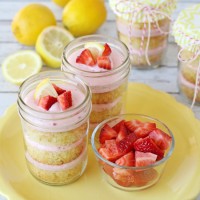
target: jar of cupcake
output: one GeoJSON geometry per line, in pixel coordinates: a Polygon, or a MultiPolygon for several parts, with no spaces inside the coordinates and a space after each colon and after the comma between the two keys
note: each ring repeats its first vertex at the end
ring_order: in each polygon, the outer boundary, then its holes
{"type": "Polygon", "coordinates": [[[176,0],[138,0],[134,1],[130,0],[109,0],[110,6],[114,12],[116,16],[116,25],[119,39],[127,45],[129,49],[131,58],[132,66],[138,69],[150,69],[159,67],[161,63],[165,53],[167,45],[169,30],[170,28],[171,16],[176,7],[176,0]]]}
{"type": "Polygon", "coordinates": [[[126,93],[129,74],[131,65],[129,57],[128,49],[123,43],[116,39],[101,35],[91,35],[78,38],[74,40],[64,49],[62,61],[62,71],[69,71],[76,74],[78,76],[90,87],[92,94],[92,111],[90,117],[90,133],[100,122],[104,120],[108,117],[117,115],[124,112],[126,93]]]}
{"type": "Polygon", "coordinates": [[[25,149],[25,156],[28,168],[32,175],[37,179],[44,183],[51,185],[61,185],[70,183],[78,179],[83,173],[87,164],[87,141],[89,126],[89,117],[91,109],[91,95],[89,87],[73,74],[56,71],[45,71],[47,72],[42,72],[29,78],[21,85],[18,97],[18,110],[23,130],[25,149]]]}
{"type": "Polygon", "coordinates": [[[195,103],[195,102],[199,103],[200,101],[199,84],[200,86],[200,3],[187,8],[180,13],[177,19],[174,24],[173,29],[173,33],[175,40],[179,47],[178,59],[179,61],[179,68],[178,81],[181,92],[192,102],[191,108],[195,103]]]}

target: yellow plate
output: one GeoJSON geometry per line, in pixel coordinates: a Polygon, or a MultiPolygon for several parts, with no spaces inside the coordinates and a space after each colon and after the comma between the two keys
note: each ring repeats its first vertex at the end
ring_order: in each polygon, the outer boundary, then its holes
{"type": "Polygon", "coordinates": [[[176,143],[173,155],[169,161],[164,174],[156,185],[148,189],[137,192],[129,192],[121,191],[112,187],[103,180],[100,173],[93,153],[89,150],[89,162],[85,173],[79,180],[72,184],[64,186],[48,186],[41,183],[31,176],[27,170],[23,153],[23,147],[22,132],[19,118],[17,114],[16,105],[11,106],[0,120],[0,193],[11,200],[62,200],[71,199],[110,200],[131,200],[135,199],[144,200],[161,200],[185,200],[194,199],[198,194],[200,190],[200,138],[200,122],[196,120],[189,108],[177,102],[174,98],[167,94],[152,89],[146,85],[134,83],[129,83],[127,108],[129,112],[139,113],[149,115],[158,118],[168,125],[174,134],[176,143]]]}

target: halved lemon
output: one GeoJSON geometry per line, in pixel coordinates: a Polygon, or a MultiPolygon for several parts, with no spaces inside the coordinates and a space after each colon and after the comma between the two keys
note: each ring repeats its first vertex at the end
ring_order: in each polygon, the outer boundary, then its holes
{"type": "Polygon", "coordinates": [[[42,66],[42,61],[40,57],[36,52],[29,50],[23,50],[25,51],[20,51],[9,56],[3,61],[2,66],[2,72],[6,80],[14,84],[19,85],[26,79],[31,76],[37,73],[41,70],[42,66]]]}
{"type": "Polygon", "coordinates": [[[51,26],[49,27],[44,29],[39,36],[36,43],[36,50],[40,55],[47,66],[54,68],[59,68],[61,65],[61,58],[64,48],[70,41],[74,39],[73,35],[68,31],[63,28],[55,26],[51,26]]]}
{"type": "Polygon", "coordinates": [[[104,46],[102,44],[95,42],[89,42],[85,44],[84,47],[84,48],[89,49],[94,57],[94,58],[98,58],[96,57],[101,56],[104,50],[104,46]]]}
{"type": "Polygon", "coordinates": [[[42,97],[50,95],[50,96],[57,97],[58,95],[52,84],[48,78],[43,80],[42,80],[37,86],[35,90],[34,95],[35,100],[39,100],[42,97]]]}

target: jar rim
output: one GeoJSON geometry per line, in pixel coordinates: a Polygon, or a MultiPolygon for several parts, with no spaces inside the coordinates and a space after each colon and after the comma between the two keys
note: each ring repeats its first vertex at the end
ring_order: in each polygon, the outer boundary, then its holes
{"type": "MultiPolygon", "coordinates": [[[[62,58],[66,64],[72,67],[76,70],[83,73],[86,73],[89,78],[90,76],[90,75],[95,77],[104,76],[109,76],[112,74],[117,73],[117,72],[122,70],[127,63],[127,62],[131,61],[129,59],[129,50],[127,46],[121,41],[112,37],[109,37],[105,35],[95,34],[94,35],[84,36],[77,38],[69,43],[69,45],[68,43],[64,49],[62,58]],[[73,47],[74,44],[78,43],[80,44],[82,40],[92,39],[93,37],[93,40],[98,41],[98,39],[103,39],[107,42],[109,43],[110,42],[111,44],[115,42],[116,43],[117,43],[123,47],[126,53],[125,58],[122,63],[118,66],[110,70],[106,71],[93,71],[83,70],[75,66],[68,62],[68,60],[65,55],[66,55],[66,52],[71,48],[69,47],[73,47]]],[[[77,45],[76,47],[80,46],[81,45],[77,45]]],[[[115,46],[117,46],[116,44],[115,46]]]]}

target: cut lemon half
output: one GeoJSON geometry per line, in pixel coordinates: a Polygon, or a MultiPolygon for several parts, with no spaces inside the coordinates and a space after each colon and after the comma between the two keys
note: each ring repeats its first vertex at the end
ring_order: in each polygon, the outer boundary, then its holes
{"type": "Polygon", "coordinates": [[[31,76],[37,73],[41,70],[42,66],[42,61],[40,57],[36,52],[28,50],[23,50],[25,51],[20,51],[11,55],[6,58],[2,64],[2,72],[6,80],[14,84],[19,85],[26,79],[31,76]]]}
{"type": "Polygon", "coordinates": [[[39,36],[36,43],[36,50],[40,55],[47,66],[54,68],[59,68],[61,65],[61,58],[64,48],[70,41],[74,39],[73,35],[69,32],[63,28],[55,26],[51,26],[49,27],[44,29],[39,36]]]}
{"type": "Polygon", "coordinates": [[[52,84],[48,78],[43,80],[37,85],[37,86],[35,90],[34,95],[35,100],[37,100],[37,101],[42,97],[50,95],[50,96],[57,97],[58,95],[52,84]]]}
{"type": "Polygon", "coordinates": [[[85,44],[84,47],[84,48],[89,49],[94,57],[94,58],[98,58],[96,57],[101,56],[104,50],[104,46],[102,44],[94,42],[89,42],[85,44]]]}

